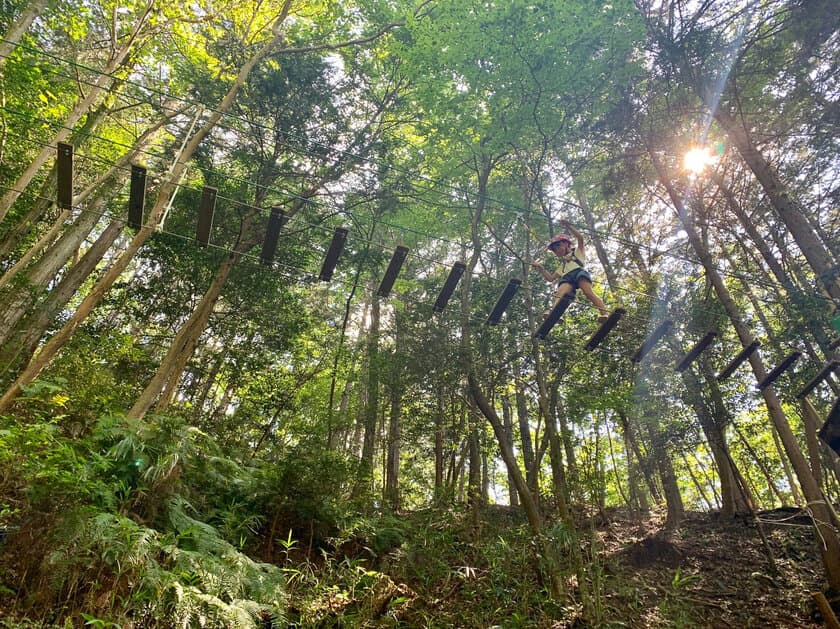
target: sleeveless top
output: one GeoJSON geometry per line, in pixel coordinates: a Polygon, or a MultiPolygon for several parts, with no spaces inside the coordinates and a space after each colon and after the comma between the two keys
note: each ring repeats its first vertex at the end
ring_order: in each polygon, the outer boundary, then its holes
{"type": "Polygon", "coordinates": [[[583,250],[579,251],[574,251],[567,256],[559,258],[560,266],[557,271],[561,277],[575,270],[584,268],[585,258],[585,254],[583,250]]]}

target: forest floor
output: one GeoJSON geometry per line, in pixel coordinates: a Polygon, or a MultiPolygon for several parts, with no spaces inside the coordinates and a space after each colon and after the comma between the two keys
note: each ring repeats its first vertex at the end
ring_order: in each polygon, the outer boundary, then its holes
{"type": "MultiPolygon", "coordinates": [[[[520,509],[498,506],[485,509],[477,532],[463,512],[428,510],[375,520],[365,536],[351,536],[339,544],[313,552],[298,548],[294,557],[288,555],[283,569],[289,574],[286,617],[259,625],[266,627],[414,628],[538,629],[708,627],[757,628],[824,627],[810,595],[824,588],[825,580],[813,527],[807,514],[797,509],[781,509],[759,513],[759,525],[751,517],[725,521],[711,513],[688,513],[677,532],[664,534],[662,513],[638,517],[616,509],[578,520],[578,538],[558,524],[547,524],[545,536],[563,557],[579,552],[586,567],[581,575],[562,563],[558,568],[564,576],[561,595],[548,596],[542,578],[547,568],[520,509]],[[587,614],[584,609],[578,578],[585,579],[590,598],[587,614]]],[[[42,609],[7,617],[0,598],[0,629],[83,626],[79,623],[48,625],[32,620],[50,615],[42,609]]],[[[139,629],[149,624],[119,621],[95,626],[139,629]]],[[[162,620],[155,627],[176,626],[162,620]]]]}
{"type": "Polygon", "coordinates": [[[708,513],[690,514],[672,536],[663,536],[660,522],[657,518],[642,523],[616,517],[599,530],[612,571],[605,588],[607,599],[616,603],[610,607],[622,615],[626,627],[787,627],[820,626],[810,592],[824,588],[824,575],[816,544],[814,530],[807,515],[797,510],[782,509],[759,514],[759,520],[773,558],[771,563],[756,522],[750,518],[725,522],[708,513]]]}
{"type": "Polygon", "coordinates": [[[715,514],[689,513],[677,532],[665,536],[660,515],[639,519],[617,510],[588,521],[589,542],[582,544],[584,557],[595,557],[598,568],[587,573],[590,589],[598,589],[596,621],[584,621],[575,577],[568,578],[567,601],[555,606],[541,593],[533,560],[518,565],[508,533],[517,528],[517,541],[527,540],[527,529],[517,511],[495,506],[486,512],[485,547],[476,551],[477,545],[457,535],[452,541],[452,554],[432,543],[428,550],[436,556],[423,559],[407,548],[391,553],[391,561],[380,561],[376,569],[387,575],[388,587],[370,589],[367,602],[358,607],[352,604],[335,615],[321,616],[315,626],[390,627],[543,627],[557,629],[568,627],[737,627],[824,627],[810,593],[824,589],[825,582],[814,533],[807,514],[796,509],[782,509],[758,514],[767,545],[762,540],[757,523],[749,517],[722,522],[715,514]],[[456,578],[430,579],[424,569],[431,561],[447,562],[456,578]],[[497,538],[511,554],[489,551],[489,538],[497,538]],[[345,615],[353,607],[368,613],[345,615]],[[768,546],[774,559],[768,560],[768,546]]]}

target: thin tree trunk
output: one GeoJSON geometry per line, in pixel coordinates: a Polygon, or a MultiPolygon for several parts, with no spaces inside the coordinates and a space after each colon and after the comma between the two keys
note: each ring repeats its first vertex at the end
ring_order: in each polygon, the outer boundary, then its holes
{"type": "Polygon", "coordinates": [[[438,385],[437,394],[437,412],[435,418],[434,451],[435,457],[435,482],[434,486],[436,495],[440,493],[444,486],[444,420],[446,415],[444,399],[442,386],[438,385]]]}
{"type": "Polygon", "coordinates": [[[19,43],[24,33],[27,32],[33,22],[48,5],[48,0],[32,0],[5,33],[0,44],[0,73],[15,46],[19,43]]]}
{"type": "Polygon", "coordinates": [[[101,301],[149,237],[161,219],[170,198],[175,192],[177,183],[199,145],[233,104],[237,95],[254,67],[277,48],[283,40],[278,28],[288,13],[291,0],[286,0],[273,28],[275,36],[242,66],[227,93],[208,119],[186,144],[168,179],[162,186],[154,206],[151,210],[146,225],[142,227],[123,253],[93,288],[64,326],[44,345],[39,353],[0,399],[0,412],[6,411],[22,391],[22,387],[32,382],[52,360],[78,327],[101,301]]]}
{"type": "MultiPolygon", "coordinates": [[[[771,421],[778,433],[787,457],[792,465],[813,516],[818,533],[823,541],[820,550],[828,582],[834,588],[840,591],[840,540],[830,521],[830,514],[824,503],[819,487],[793,433],[772,384],[764,388],[762,393],[771,421]]],[[[692,247],[700,259],[721,303],[726,311],[744,348],[754,340],[744,324],[738,308],[716,268],[709,252],[696,231],[693,220],[676,191],[655,150],[648,150],[649,155],[661,182],[665,187],[687,234],[692,247]]],[[[758,352],[752,352],[749,361],[757,381],[762,381],[768,375],[758,352]]]]}
{"type": "Polygon", "coordinates": [[[93,107],[105,92],[110,92],[120,81],[112,76],[128,59],[142,31],[146,26],[148,17],[152,14],[153,0],[150,0],[135,22],[133,31],[118,50],[114,50],[111,57],[91,85],[85,97],[78,101],[68,116],[64,119],[59,130],[44,146],[40,152],[19,176],[10,190],[0,198],[0,222],[4,218],[12,206],[43,166],[54,154],[56,145],[66,140],[79,120],[93,107]]]}
{"type": "Polygon", "coordinates": [[[521,383],[517,382],[515,390],[517,414],[523,462],[525,469],[527,485],[530,489],[537,500],[539,495],[538,490],[538,477],[536,461],[531,433],[531,429],[527,402],[524,387],[521,383]]]}
{"type": "Polygon", "coordinates": [[[619,474],[618,465],[616,461],[612,435],[609,425],[609,418],[605,422],[605,423],[611,460],[613,469],[613,473],[615,480],[617,489],[624,502],[631,510],[633,507],[630,496],[624,490],[621,480],[621,475],[619,474]]]}
{"type": "MultiPolygon", "coordinates": [[[[513,411],[511,401],[509,395],[503,395],[501,400],[502,404],[504,428],[507,436],[508,444],[513,448],[514,439],[513,418],[512,420],[513,411]]],[[[519,499],[512,473],[509,469],[507,472],[507,486],[509,497],[509,503],[511,507],[519,507],[519,499]]]]}
{"type": "Polygon", "coordinates": [[[380,303],[378,295],[373,295],[371,306],[370,325],[367,338],[367,366],[368,370],[367,387],[367,399],[362,412],[363,435],[359,474],[353,494],[359,496],[369,485],[374,468],[376,423],[379,407],[380,370],[379,366],[380,308],[380,303]]]}
{"type": "Polygon", "coordinates": [[[396,513],[401,507],[399,476],[400,470],[402,434],[402,364],[399,359],[402,341],[402,331],[403,323],[401,314],[397,311],[395,318],[394,346],[392,356],[390,391],[390,410],[386,443],[386,458],[384,492],[385,504],[390,505],[391,509],[396,513]]]}
{"type": "Polygon", "coordinates": [[[680,456],[685,468],[689,475],[693,484],[697,490],[700,496],[710,512],[714,509],[714,507],[708,497],[702,485],[698,480],[695,473],[690,464],[685,454],[681,452],[680,456]]]}

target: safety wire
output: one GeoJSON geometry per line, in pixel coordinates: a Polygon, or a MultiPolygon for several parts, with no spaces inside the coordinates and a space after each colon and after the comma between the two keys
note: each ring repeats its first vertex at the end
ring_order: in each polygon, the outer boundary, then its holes
{"type": "MultiPolygon", "coordinates": [[[[696,260],[683,256],[679,256],[670,251],[663,252],[651,247],[638,243],[631,243],[616,236],[595,230],[584,230],[599,234],[602,239],[615,241],[626,245],[630,244],[647,249],[655,254],[665,255],[694,264],[698,264],[696,260]]],[[[146,92],[150,91],[174,101],[202,107],[211,112],[216,110],[203,103],[173,96],[167,92],[146,85],[138,84],[128,80],[119,79],[123,82],[134,86],[146,92]]],[[[410,183],[416,190],[444,194],[437,189],[444,188],[460,194],[470,196],[475,194],[471,191],[445,182],[440,182],[421,176],[420,179],[434,186],[433,188],[421,188],[412,182],[410,183]]],[[[50,54],[21,44],[15,44],[25,49],[63,63],[100,75],[105,74],[100,71],[50,54]]],[[[451,244],[460,244],[453,241],[399,225],[390,224],[385,221],[379,221],[382,225],[405,232],[424,236],[430,239],[451,244]]],[[[544,214],[523,208],[517,208],[505,203],[497,202],[499,206],[526,215],[534,215],[544,218],[544,214]]],[[[265,129],[275,131],[272,127],[236,116],[226,111],[223,116],[265,129]]],[[[279,191],[275,188],[267,187],[270,191],[292,198],[303,200],[311,203],[313,199],[307,199],[286,191],[279,191]]],[[[629,289],[618,287],[618,289],[629,294],[641,295],[653,301],[661,300],[656,296],[629,289]]],[[[109,138],[104,138],[91,134],[87,134],[89,138],[94,138],[127,148],[134,148],[128,145],[117,142],[109,138]]],[[[369,162],[376,162],[365,157],[345,151],[338,150],[336,151],[369,162]]],[[[313,155],[313,153],[290,144],[289,147],[305,155],[313,155]]],[[[67,75],[53,69],[55,73],[73,80],[81,80],[78,76],[67,75]]],[[[721,274],[739,278],[743,280],[743,276],[718,269],[721,274]]],[[[440,264],[435,260],[416,255],[414,256],[432,264],[440,264]]],[[[57,128],[66,128],[59,124],[43,119],[39,119],[45,123],[50,124],[57,128]]],[[[397,171],[406,172],[393,164],[387,164],[386,167],[397,171]]],[[[505,281],[489,275],[485,275],[492,281],[501,283],[505,281]]],[[[442,207],[425,199],[419,199],[423,202],[435,207],[442,207]]],[[[147,154],[163,159],[161,154],[148,151],[147,154]]],[[[24,115],[5,107],[0,108],[14,114],[24,115]]],[[[767,284],[767,288],[776,288],[771,284],[764,282],[757,282],[761,284],[767,284]]],[[[383,244],[371,242],[373,246],[383,248],[383,244]]],[[[316,228],[329,229],[318,225],[309,225],[316,228]]],[[[287,137],[294,138],[293,134],[283,133],[287,137]]],[[[309,143],[316,146],[325,146],[315,142],[309,143]]],[[[474,275],[481,276],[481,272],[473,271],[474,275]]],[[[214,172],[204,168],[202,172],[214,172]]],[[[137,100],[136,105],[145,104],[137,100]]],[[[229,199],[233,202],[245,205],[235,200],[229,199]]],[[[244,182],[250,185],[256,185],[252,182],[244,182]]],[[[451,208],[451,202],[444,207],[451,208]]],[[[452,201],[451,194],[446,200],[452,201]]],[[[770,304],[765,300],[759,300],[763,303],[770,304]]],[[[266,212],[261,208],[255,208],[262,212],[266,212]]],[[[335,148],[331,146],[330,149],[335,152],[335,148]]],[[[112,163],[102,160],[112,166],[112,163]]],[[[120,94],[124,99],[126,95],[120,94]]],[[[222,172],[217,174],[225,176],[222,172]]]]}
{"type": "MultiPolygon", "coordinates": [[[[278,276],[298,284],[311,285],[315,276],[309,269],[274,261],[269,270],[278,276]]],[[[260,256],[246,252],[238,252],[231,248],[209,243],[205,248],[229,255],[237,253],[244,262],[249,262],[263,273],[267,267],[262,263],[260,256]]],[[[421,301],[399,291],[392,291],[392,298],[406,305],[431,311],[431,304],[426,301],[421,301]]],[[[513,323],[508,316],[496,328],[498,336],[514,336],[522,327],[513,323]]],[[[87,208],[75,207],[74,209],[81,213],[91,213],[99,217],[124,224],[128,223],[123,216],[116,216],[106,211],[96,212],[87,208]]],[[[197,238],[161,228],[156,230],[163,234],[197,246],[197,238]]],[[[601,345],[593,351],[615,360],[629,357],[622,352],[617,353],[601,345]]],[[[486,316],[475,313],[468,317],[470,324],[476,327],[483,327],[486,322],[486,316]]],[[[348,278],[343,278],[339,275],[334,277],[333,283],[337,283],[351,290],[354,283],[348,278]]],[[[515,358],[520,357],[529,350],[526,344],[521,348],[516,357],[505,359],[508,364],[515,358]]],[[[566,382],[565,387],[584,392],[590,389],[566,382]]],[[[362,292],[370,299],[375,293],[361,288],[362,292]]],[[[323,254],[323,249],[310,247],[311,251],[323,254]]],[[[557,340],[550,339],[545,342],[549,348],[557,340]]],[[[50,198],[34,195],[38,199],[51,202],[50,198]]],[[[531,338],[521,340],[530,343],[531,338]]],[[[386,327],[393,333],[395,329],[386,327]]],[[[10,189],[5,185],[0,188],[10,189]]],[[[588,305],[581,305],[578,307],[588,307],[588,305]]]]}
{"type": "MultiPolygon", "coordinates": [[[[378,221],[382,225],[408,233],[425,236],[432,240],[453,244],[460,244],[453,241],[433,236],[429,234],[383,221],[378,221]]],[[[622,287],[617,287],[618,291],[647,298],[652,302],[668,303],[666,299],[651,294],[622,287]]],[[[271,187],[266,187],[271,191],[279,195],[285,195],[287,199],[299,200],[315,205],[313,199],[305,197],[271,187]]],[[[216,199],[229,201],[242,207],[252,209],[266,216],[269,211],[219,194],[216,199]]],[[[78,155],[92,161],[97,161],[111,167],[120,168],[128,173],[129,168],[116,166],[116,163],[96,156],[86,155],[78,155]]],[[[296,216],[293,222],[300,223],[307,227],[329,233],[333,230],[321,224],[306,223],[296,216]]],[[[482,272],[473,270],[473,277],[483,277],[501,286],[505,284],[505,280],[482,272]]],[[[412,256],[423,261],[436,266],[447,266],[437,260],[414,253],[412,256]]],[[[46,147],[52,146],[48,143],[35,140],[10,132],[12,136],[46,147]]],[[[386,246],[380,242],[368,241],[363,239],[359,242],[368,244],[386,252],[386,246]]],[[[86,134],[90,137],[113,143],[123,147],[130,148],[130,146],[91,134],[86,134]]],[[[185,188],[191,191],[197,191],[194,187],[179,182],[174,184],[177,188],[185,188]]],[[[674,258],[694,263],[693,261],[671,253],[667,252],[663,254],[674,258]]],[[[724,271],[718,271],[723,275],[731,276],[739,279],[743,276],[724,271]]],[[[348,215],[358,222],[362,222],[349,211],[344,210],[340,213],[348,215]]],[[[765,299],[757,298],[760,302],[766,305],[775,305],[765,299]]],[[[648,319],[636,317],[637,321],[642,324],[646,324],[648,319]]],[[[239,179],[238,181],[253,185],[253,182],[239,179]]],[[[604,284],[596,280],[593,282],[596,286],[604,284]]],[[[200,172],[207,173],[208,169],[199,169],[200,172]]],[[[702,307],[697,307],[701,311],[709,311],[702,307]]],[[[740,321],[746,325],[752,325],[747,321],[740,321]]],[[[624,315],[632,319],[636,315],[624,315]]],[[[612,240],[622,240],[613,236],[612,240]]],[[[41,120],[46,123],[53,124],[46,120],[41,120]]],[[[8,109],[0,106],[0,110],[8,109]]]]}
{"type": "MultiPolygon", "coordinates": [[[[408,183],[412,188],[420,192],[446,195],[439,188],[468,197],[475,196],[474,191],[446,182],[437,181],[431,178],[413,173],[393,164],[383,164],[366,156],[340,149],[311,140],[304,140],[312,145],[365,162],[376,164],[378,170],[381,167],[408,175],[432,186],[428,188],[417,186],[413,181],[408,183]]],[[[661,251],[648,245],[629,241],[600,230],[585,230],[596,234],[603,240],[612,241],[626,246],[631,245],[645,250],[654,255],[664,255],[696,265],[701,264],[697,260],[687,256],[681,256],[668,251],[661,251]]],[[[125,79],[119,79],[124,83],[166,98],[171,101],[179,102],[201,108],[208,112],[220,113],[216,109],[200,101],[175,96],[158,88],[138,83],[125,79]]],[[[100,70],[56,56],[17,42],[15,45],[37,55],[41,55],[60,63],[101,76],[110,76],[100,70]]],[[[228,111],[222,113],[222,117],[230,119],[292,139],[300,141],[295,135],[252,120],[247,120],[228,111]]],[[[518,207],[491,197],[486,198],[495,205],[527,217],[545,218],[544,214],[525,208],[518,207]]],[[[771,282],[749,278],[721,269],[715,269],[718,273],[765,286],[770,290],[779,290],[780,286],[771,282]]],[[[313,152],[296,146],[291,142],[288,147],[304,155],[318,156],[313,152]]],[[[459,244],[441,237],[417,232],[431,239],[452,244],[459,244]]],[[[72,80],[80,80],[76,75],[63,74],[53,69],[47,69],[72,80]]],[[[451,208],[452,197],[448,194],[446,207],[451,208]]],[[[236,130],[221,123],[218,127],[236,130]]],[[[408,228],[391,225],[396,229],[408,230],[408,228]]],[[[433,207],[442,207],[425,199],[433,207]]],[[[136,101],[136,105],[144,105],[144,101],[136,101]]],[[[105,138],[98,138],[107,141],[111,141],[105,138]]],[[[252,181],[247,184],[255,185],[252,181]]]]}

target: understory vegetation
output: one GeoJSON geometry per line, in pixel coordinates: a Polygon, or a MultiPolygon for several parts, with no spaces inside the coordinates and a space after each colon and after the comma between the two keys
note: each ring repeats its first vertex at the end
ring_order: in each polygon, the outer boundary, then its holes
{"type": "Polygon", "coordinates": [[[0,628],[337,627],[829,627],[840,609],[840,310],[840,16],[835,1],[541,0],[194,0],[7,0],[0,10],[0,628]],[[559,299],[572,283],[575,299],[559,299]]]}

